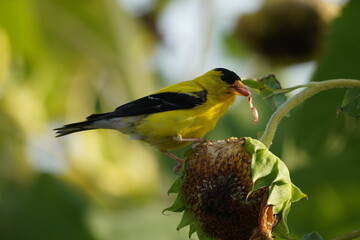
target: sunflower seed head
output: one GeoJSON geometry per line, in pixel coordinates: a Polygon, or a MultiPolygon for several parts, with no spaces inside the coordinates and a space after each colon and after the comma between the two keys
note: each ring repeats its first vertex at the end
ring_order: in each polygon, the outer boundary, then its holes
{"type": "MultiPolygon", "coordinates": [[[[252,156],[245,149],[245,143],[244,139],[231,138],[226,140],[208,142],[199,146],[191,152],[185,163],[181,191],[185,202],[206,234],[210,237],[223,240],[272,239],[271,234],[259,234],[259,217],[266,205],[267,195],[267,188],[262,188],[255,191],[248,195],[253,186],[251,171],[251,166],[252,156]]],[[[275,223],[276,219],[274,217],[271,227],[275,223]]]]}
{"type": "Polygon", "coordinates": [[[285,239],[290,239],[286,220],[292,204],[307,196],[291,182],[290,175],[285,163],[267,149],[265,145],[258,140],[247,137],[243,138],[232,138],[216,141],[208,141],[189,150],[186,154],[187,158],[179,172],[179,174],[167,193],[176,193],[177,196],[173,204],[163,211],[183,212],[183,216],[177,228],[177,230],[189,225],[189,237],[196,232],[200,240],[273,240],[273,235],[285,239]]]}

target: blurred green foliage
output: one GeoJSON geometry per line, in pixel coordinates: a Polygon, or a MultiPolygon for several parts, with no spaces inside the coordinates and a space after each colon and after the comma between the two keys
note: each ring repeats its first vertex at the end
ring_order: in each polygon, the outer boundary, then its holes
{"type": "MultiPolygon", "coordinates": [[[[152,11],[137,17],[125,11],[116,0],[95,1],[65,0],[0,0],[0,239],[13,240],[36,239],[100,239],[104,240],[121,239],[187,239],[186,230],[177,234],[175,229],[181,215],[164,216],[160,211],[172,201],[165,193],[173,177],[171,170],[173,163],[166,157],[157,157],[155,151],[114,131],[97,131],[76,135],[62,139],[55,139],[51,129],[66,122],[77,121],[94,112],[109,111],[121,104],[149,93],[159,88],[161,78],[155,74],[153,59],[156,47],[162,43],[156,28],[157,19],[166,8],[168,1],[156,1],[152,11]]],[[[340,106],[345,90],[333,90],[314,97],[293,112],[291,117],[284,120],[276,137],[272,150],[290,166],[293,182],[309,196],[309,200],[296,205],[289,216],[290,231],[297,236],[316,230],[326,239],[360,226],[359,154],[360,128],[358,120],[342,115],[336,118],[336,108],[340,106]]],[[[351,78],[360,79],[360,69],[357,65],[360,60],[360,33],[357,29],[360,18],[360,2],[353,0],[344,10],[341,16],[333,22],[313,79],[319,81],[334,78],[351,78]]],[[[272,110],[260,99],[254,99],[260,114],[260,122],[258,126],[252,124],[251,112],[244,102],[239,103],[221,120],[216,128],[208,137],[218,139],[234,136],[256,136],[257,132],[262,130],[272,110]]],[[[221,45],[235,44],[228,34],[221,45]]],[[[248,56],[240,49],[236,55],[240,60],[248,56]]]]}
{"type": "Polygon", "coordinates": [[[6,188],[1,192],[8,197],[2,199],[0,233],[0,239],[63,239],[77,239],[81,240],[94,239],[91,233],[84,222],[87,206],[84,196],[79,195],[79,192],[72,187],[52,175],[46,174],[40,174],[35,178],[30,186],[17,186],[14,188],[6,188]]]}
{"type": "MultiPolygon", "coordinates": [[[[295,206],[290,216],[291,228],[299,234],[316,230],[326,239],[360,227],[360,190],[359,186],[360,180],[359,170],[360,166],[359,156],[360,130],[359,119],[342,115],[336,118],[336,109],[341,105],[346,89],[336,89],[316,95],[294,111],[290,119],[286,119],[282,125],[282,131],[278,135],[277,143],[282,142],[285,154],[292,149],[293,153],[282,158],[286,161],[297,161],[300,166],[292,171],[293,180],[309,197],[309,201],[300,206],[295,206]]],[[[335,20],[331,26],[325,49],[318,62],[318,66],[313,77],[313,81],[321,81],[329,79],[342,78],[360,79],[360,69],[357,65],[360,61],[360,32],[356,30],[360,21],[360,2],[352,0],[344,9],[341,16],[335,20]]]]}

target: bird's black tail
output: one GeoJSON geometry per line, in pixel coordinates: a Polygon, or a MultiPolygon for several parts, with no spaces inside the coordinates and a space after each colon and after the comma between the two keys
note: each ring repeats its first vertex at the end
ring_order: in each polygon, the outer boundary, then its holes
{"type": "Polygon", "coordinates": [[[59,128],[55,128],[54,131],[56,131],[56,137],[60,137],[66,135],[77,132],[89,130],[103,128],[108,128],[107,126],[103,124],[99,124],[99,121],[104,120],[111,119],[113,116],[114,112],[110,112],[108,113],[103,113],[93,114],[87,117],[85,121],[73,123],[65,125],[64,126],[59,128]]]}
{"type": "Polygon", "coordinates": [[[55,128],[54,131],[56,131],[56,137],[59,137],[73,133],[83,131],[95,129],[97,129],[97,127],[93,125],[93,121],[86,120],[88,121],[84,121],[70,124],[64,125],[65,126],[59,128],[55,128]]]}

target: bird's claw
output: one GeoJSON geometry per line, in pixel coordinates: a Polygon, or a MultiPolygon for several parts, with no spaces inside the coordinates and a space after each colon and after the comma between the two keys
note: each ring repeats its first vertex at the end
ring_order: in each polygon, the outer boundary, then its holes
{"type": "Polygon", "coordinates": [[[197,142],[192,145],[191,148],[194,150],[195,149],[200,145],[205,142],[208,142],[205,140],[200,141],[202,142],[197,142]]]}
{"type": "Polygon", "coordinates": [[[201,143],[205,140],[201,138],[183,138],[180,136],[175,136],[172,138],[176,141],[183,142],[192,142],[201,143]]]}
{"type": "Polygon", "coordinates": [[[166,154],[175,160],[180,164],[184,161],[184,160],[171,153],[167,151],[160,151],[166,154]]]}
{"type": "Polygon", "coordinates": [[[179,169],[183,168],[182,167],[183,162],[180,163],[178,163],[173,169],[173,171],[176,175],[178,173],[179,169]]]}

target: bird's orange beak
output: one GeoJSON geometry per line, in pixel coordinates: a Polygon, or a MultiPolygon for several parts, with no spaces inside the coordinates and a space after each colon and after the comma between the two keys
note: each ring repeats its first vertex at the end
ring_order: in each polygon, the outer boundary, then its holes
{"type": "Polygon", "coordinates": [[[249,91],[243,83],[239,80],[236,80],[238,81],[234,81],[236,82],[230,86],[231,90],[231,91],[233,94],[247,97],[251,95],[250,91],[249,91]]]}

